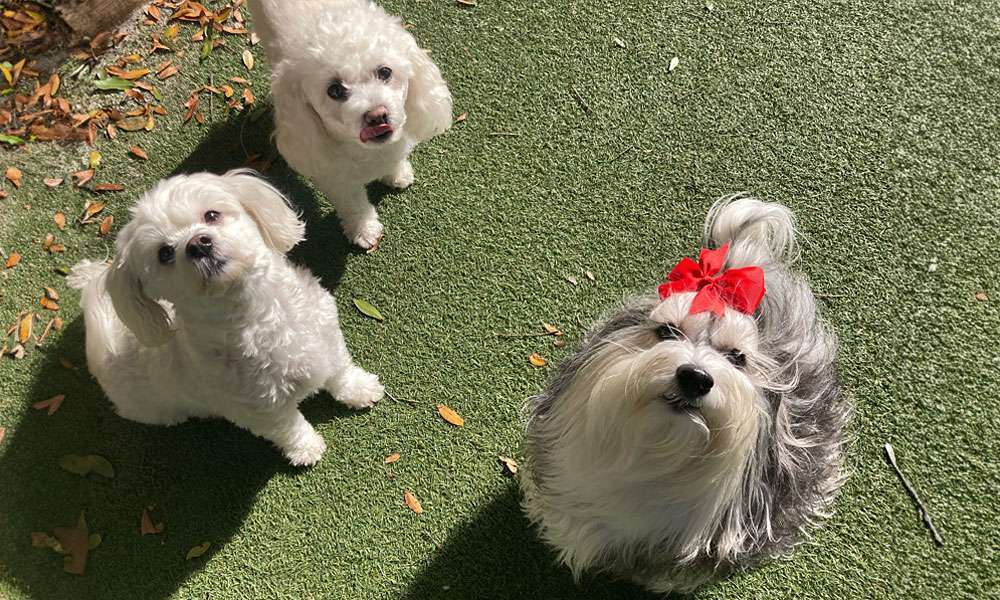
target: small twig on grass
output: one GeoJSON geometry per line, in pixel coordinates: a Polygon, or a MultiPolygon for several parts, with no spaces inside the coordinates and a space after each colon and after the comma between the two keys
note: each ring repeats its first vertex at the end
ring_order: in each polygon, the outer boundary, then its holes
{"type": "Polygon", "coordinates": [[[495,337],[502,338],[529,338],[551,336],[558,336],[562,333],[558,331],[549,332],[544,330],[543,332],[529,333],[505,332],[498,332],[495,337]]]}
{"type": "Polygon", "coordinates": [[[614,157],[606,162],[606,164],[616,162],[621,158],[635,149],[631,147],[629,147],[619,153],[614,157]]]}
{"type": "Polygon", "coordinates": [[[582,96],[576,89],[572,84],[569,88],[571,93],[576,101],[580,107],[585,113],[589,114],[591,111],[590,107],[582,96]]]}
{"type": "Polygon", "coordinates": [[[389,397],[392,400],[398,403],[406,403],[412,405],[410,406],[415,406],[417,403],[417,401],[407,399],[401,400],[396,397],[390,392],[387,390],[385,390],[385,395],[389,397]]]}
{"type": "Polygon", "coordinates": [[[928,510],[917,493],[915,489],[900,469],[897,464],[893,448],[891,444],[887,443],[884,446],[885,452],[889,462],[897,474],[907,492],[918,506],[923,521],[930,531],[934,541],[939,546],[943,546],[944,542],[943,538],[934,525],[928,510]]]}

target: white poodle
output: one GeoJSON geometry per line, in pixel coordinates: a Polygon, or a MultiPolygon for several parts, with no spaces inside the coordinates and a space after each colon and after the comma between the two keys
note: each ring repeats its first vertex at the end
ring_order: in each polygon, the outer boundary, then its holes
{"type": "Polygon", "coordinates": [[[88,366],[122,417],[147,424],[173,425],[192,417],[222,417],[276,444],[293,465],[312,465],[321,458],[326,444],[298,410],[298,402],[323,388],[347,406],[358,409],[372,407],[384,394],[378,377],[354,365],[340,329],[335,300],[307,270],[292,265],[283,255],[303,238],[304,227],[278,190],[243,169],[220,176],[205,173],[172,177],[159,183],[131,209],[132,220],[118,234],[114,264],[85,261],[75,266],[69,284],[82,290],[88,366]]]}
{"type": "Polygon", "coordinates": [[[367,0],[250,0],[249,5],[272,67],[271,89],[275,114],[276,142],[280,152],[293,169],[311,178],[335,206],[346,236],[356,245],[372,251],[384,233],[375,208],[368,200],[365,184],[377,180],[401,190],[414,183],[414,172],[408,157],[416,145],[450,128],[452,116],[452,97],[437,67],[397,19],[367,0]]]}

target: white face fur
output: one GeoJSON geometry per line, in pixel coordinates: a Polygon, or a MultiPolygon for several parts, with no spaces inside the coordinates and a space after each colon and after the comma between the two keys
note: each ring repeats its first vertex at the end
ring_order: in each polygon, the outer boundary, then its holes
{"type": "Polygon", "coordinates": [[[310,106],[326,131],[338,141],[372,149],[399,140],[407,119],[405,105],[412,68],[407,59],[389,52],[383,53],[372,52],[370,58],[351,65],[339,65],[334,71],[325,61],[316,61],[313,68],[304,71],[303,81],[310,106]]]}
{"type": "Polygon", "coordinates": [[[267,250],[257,226],[231,191],[220,185],[205,184],[198,186],[171,187],[166,185],[152,191],[148,198],[136,207],[132,220],[123,233],[125,240],[125,259],[142,283],[145,294],[152,298],[161,298],[177,304],[193,297],[224,292],[255,261],[258,254],[267,250]]]}
{"type": "Polygon", "coordinates": [[[753,374],[763,358],[758,356],[757,328],[753,317],[728,309],[723,319],[706,312],[694,315],[687,313],[695,294],[673,294],[654,308],[647,324],[630,329],[607,346],[586,369],[595,379],[587,408],[595,428],[590,434],[600,435],[601,424],[615,423],[606,430],[627,440],[633,449],[644,449],[654,458],[674,457],[676,469],[689,459],[752,443],[756,429],[754,425],[758,396],[753,374]]]}

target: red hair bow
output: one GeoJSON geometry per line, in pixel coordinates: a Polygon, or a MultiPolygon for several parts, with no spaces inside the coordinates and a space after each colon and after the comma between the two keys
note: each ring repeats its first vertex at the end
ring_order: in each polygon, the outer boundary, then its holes
{"type": "Polygon", "coordinates": [[[702,249],[698,263],[686,257],[675,266],[668,276],[668,281],[658,287],[660,299],[665,299],[674,293],[697,292],[690,308],[690,315],[708,311],[720,317],[724,316],[726,305],[745,314],[753,314],[763,298],[765,291],[763,269],[755,266],[733,269],[718,274],[725,262],[729,247],[727,244],[716,250],[702,249]]]}

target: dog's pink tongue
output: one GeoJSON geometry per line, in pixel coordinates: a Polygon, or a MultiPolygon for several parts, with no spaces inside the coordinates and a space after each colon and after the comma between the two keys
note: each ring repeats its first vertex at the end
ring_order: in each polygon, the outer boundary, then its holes
{"type": "Polygon", "coordinates": [[[379,136],[392,131],[391,125],[387,124],[381,124],[376,126],[363,128],[360,132],[360,138],[362,142],[367,142],[379,136]]]}

